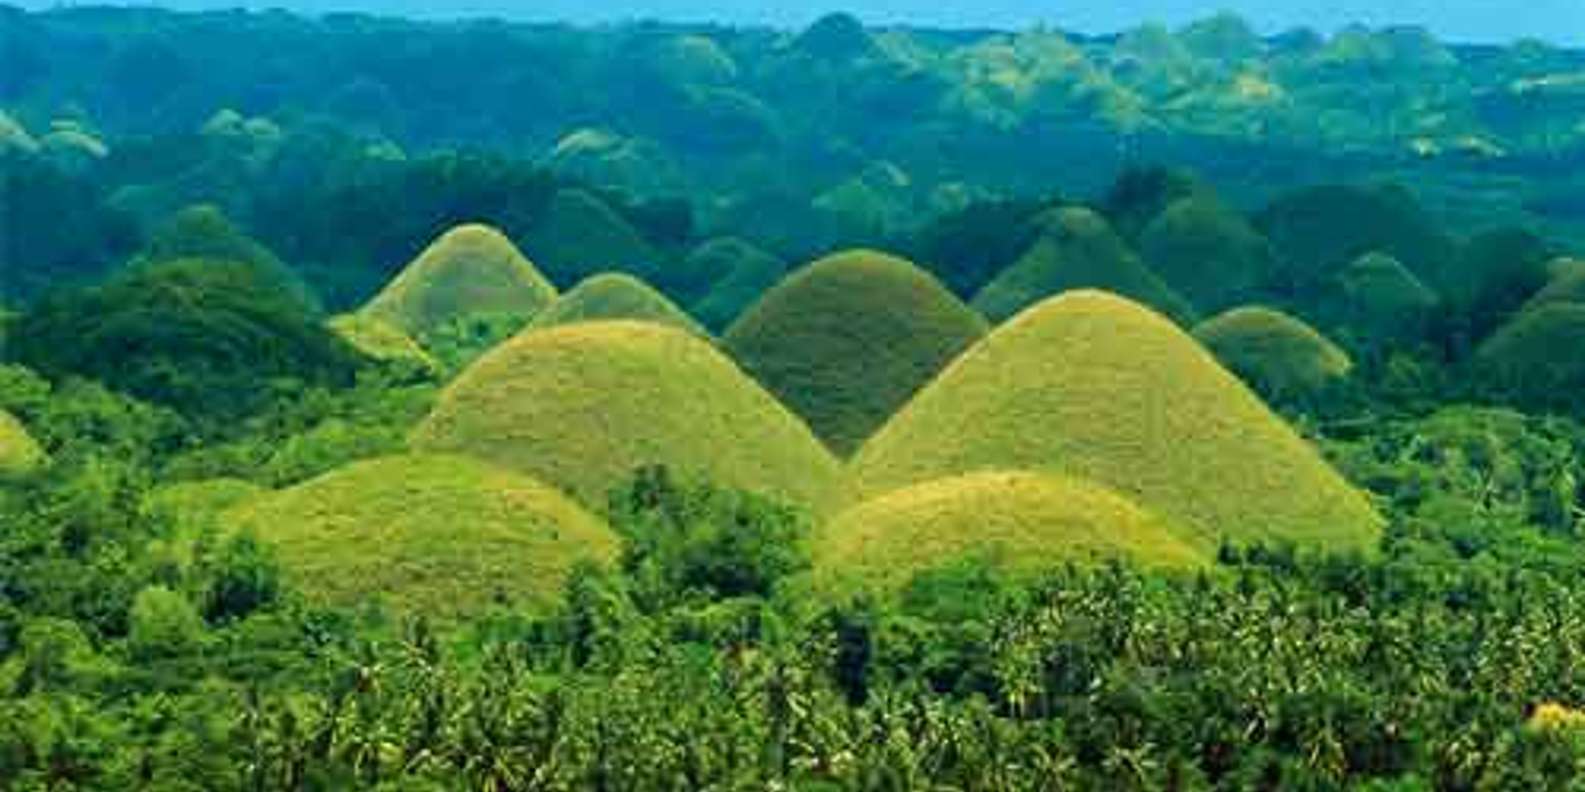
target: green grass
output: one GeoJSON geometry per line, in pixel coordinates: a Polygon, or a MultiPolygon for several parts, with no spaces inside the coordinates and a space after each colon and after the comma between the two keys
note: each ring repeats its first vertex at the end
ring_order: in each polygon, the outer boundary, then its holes
{"type": "Polygon", "coordinates": [[[365,313],[351,313],[333,317],[326,323],[330,330],[364,355],[378,362],[406,367],[417,371],[437,373],[442,370],[441,364],[413,339],[396,326],[365,313]]]}
{"type": "Polygon", "coordinates": [[[994,323],[1002,322],[1039,301],[1064,292],[1079,289],[1101,289],[1147,304],[1181,322],[1192,322],[1193,308],[1147,267],[1099,214],[1082,207],[1066,207],[1050,211],[1037,221],[1043,232],[1019,260],[991,280],[973,299],[973,306],[994,323]]]}
{"type": "Polygon", "coordinates": [[[1549,279],[1547,285],[1530,298],[1525,307],[1527,310],[1554,303],[1585,304],[1585,261],[1569,259],[1559,259],[1548,265],[1549,279]]]}
{"type": "Polygon", "coordinates": [[[598,272],[616,270],[646,275],[654,273],[662,263],[660,253],[643,238],[639,231],[598,197],[583,189],[562,189],[555,194],[548,209],[529,235],[528,249],[554,281],[562,285],[578,282],[598,272]]]}
{"type": "Polygon", "coordinates": [[[609,527],[560,492],[533,479],[461,457],[404,455],[356,463],[289,489],[252,498],[227,511],[221,518],[228,531],[250,531],[274,548],[286,574],[315,601],[338,606],[360,606],[380,599],[399,612],[450,620],[481,612],[497,601],[539,609],[554,603],[570,570],[581,560],[610,563],[619,553],[619,539],[609,527]]]}
{"type": "Polygon", "coordinates": [[[604,503],[609,491],[645,465],[664,465],[683,475],[696,475],[721,484],[781,497],[819,511],[835,500],[840,483],[839,465],[800,421],[706,340],[687,332],[655,324],[623,321],[583,323],[523,333],[482,357],[446,389],[433,412],[412,435],[415,448],[472,455],[549,481],[593,503],[604,503]]]}
{"type": "Polygon", "coordinates": [[[986,322],[931,276],[906,260],[869,250],[853,250],[829,256],[797,272],[767,294],[732,325],[723,338],[728,350],[741,365],[796,413],[839,455],[848,455],[955,356],[987,332],[986,322]]]}
{"type": "Polygon", "coordinates": [[[781,281],[787,271],[786,263],[746,241],[735,238],[722,238],[709,241],[697,248],[685,259],[684,269],[693,275],[699,294],[691,304],[691,313],[712,330],[723,330],[750,305],[781,281]]]}
{"type": "Polygon", "coordinates": [[[1407,338],[1421,335],[1441,301],[1439,296],[1398,260],[1384,253],[1372,252],[1359,257],[1341,273],[1340,279],[1347,325],[1353,329],[1378,338],[1407,338]]]}
{"type": "Polygon", "coordinates": [[[0,410],[0,477],[20,475],[32,472],[46,461],[46,457],[42,449],[21,423],[7,411],[0,410]]]}
{"type": "Polygon", "coordinates": [[[588,278],[550,304],[530,322],[529,328],[540,329],[581,322],[608,320],[624,320],[645,321],[674,327],[705,336],[709,333],[668,298],[644,282],[632,276],[619,273],[602,273],[588,278]]]}
{"type": "Polygon", "coordinates": [[[925,482],[892,492],[846,510],[818,531],[811,552],[818,575],[890,586],[904,584],[914,575],[964,557],[982,557],[1011,573],[1034,573],[1070,562],[1091,563],[1117,557],[1159,567],[1190,567],[1205,564],[1206,556],[1185,544],[1165,520],[1101,485],[1072,477],[1036,472],[987,471],[925,482]]]}
{"type": "Polygon", "coordinates": [[[1317,395],[1347,378],[1354,364],[1344,351],[1303,321],[1276,310],[1259,306],[1246,306],[1227,311],[1196,326],[1192,334],[1227,367],[1261,394],[1278,401],[1317,395]]]}
{"type": "Polygon", "coordinates": [[[1236,541],[1283,540],[1336,548],[1369,547],[1379,536],[1380,520],[1363,495],[1349,486],[1311,447],[1189,336],[1165,318],[1127,300],[1099,292],[1081,290],[1042,303],[993,332],[959,358],[861,449],[850,465],[852,488],[861,497],[873,497],[923,481],[984,470],[1044,470],[1097,481],[1186,528],[1185,540],[1203,551],[1214,547],[1222,536],[1236,541]]]}
{"type": "Polygon", "coordinates": [[[1220,310],[1253,298],[1270,282],[1276,267],[1276,254],[1270,243],[1239,213],[1206,193],[1173,202],[1145,228],[1140,238],[1140,251],[1154,272],[1173,289],[1202,310],[1220,310]]]}
{"type": "Polygon", "coordinates": [[[361,310],[365,315],[385,322],[420,340],[439,328],[474,315],[518,315],[525,322],[557,297],[556,289],[502,232],[484,225],[470,224],[450,229],[427,248],[361,310]]]}
{"type": "Polygon", "coordinates": [[[1585,346],[1585,304],[1566,302],[1548,302],[1519,314],[1478,347],[1472,359],[1473,378],[1483,392],[1529,409],[1578,410],[1578,394],[1585,385],[1585,359],[1576,352],[1585,346]]]}

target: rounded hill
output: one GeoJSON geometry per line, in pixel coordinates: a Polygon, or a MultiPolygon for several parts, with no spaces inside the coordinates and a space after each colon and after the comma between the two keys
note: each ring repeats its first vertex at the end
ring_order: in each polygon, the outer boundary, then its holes
{"type": "Polygon", "coordinates": [[[1202,310],[1220,310],[1256,296],[1272,278],[1276,265],[1276,255],[1271,245],[1244,217],[1211,196],[1202,194],[1179,200],[1169,206],[1145,228],[1140,239],[1140,251],[1155,273],[1171,287],[1202,310]]]}
{"type": "Polygon", "coordinates": [[[21,423],[15,417],[5,410],[0,410],[0,477],[19,475],[30,472],[40,466],[45,460],[45,455],[42,449],[21,423]]]}
{"type": "Polygon", "coordinates": [[[793,274],[749,309],[723,336],[727,349],[742,366],[794,411],[839,455],[849,454],[954,357],[988,331],[985,322],[930,275],[904,259],[869,250],[853,250],[826,257],[793,274]]]}
{"type": "Polygon", "coordinates": [[[757,299],[776,285],[786,275],[787,267],[783,261],[749,242],[736,238],[718,238],[704,243],[686,257],[683,268],[690,276],[691,282],[684,286],[684,292],[691,295],[691,313],[712,330],[723,330],[757,299]]]}
{"type": "Polygon", "coordinates": [[[1578,411],[1578,394],[1585,385],[1585,359],[1574,353],[1585,345],[1585,303],[1549,302],[1523,312],[1502,327],[1478,347],[1473,358],[1474,379],[1487,394],[1527,408],[1578,411]]]}
{"type": "Polygon", "coordinates": [[[890,586],[905,583],[915,574],[966,557],[980,557],[1010,572],[1036,572],[1069,562],[1084,563],[1121,557],[1154,566],[1184,567],[1202,564],[1206,558],[1183,542],[1163,519],[1099,484],[1065,476],[1035,472],[987,471],[929,481],[895,491],[845,510],[819,531],[811,551],[819,574],[890,586]]]}
{"type": "Polygon", "coordinates": [[[635,277],[619,273],[601,273],[583,281],[541,311],[530,323],[531,328],[539,329],[581,322],[612,320],[646,321],[674,327],[707,336],[708,332],[663,294],[635,277]]]}
{"type": "Polygon", "coordinates": [[[991,469],[1052,471],[1097,481],[1185,528],[1191,545],[1206,551],[1222,537],[1236,541],[1287,540],[1330,547],[1363,547],[1375,542],[1381,522],[1363,495],[1350,487],[1313,449],[1189,336],[1165,318],[1127,300],[1099,292],[1082,291],[1047,300],[999,328],[961,356],[861,449],[850,466],[855,492],[867,498],[932,479],[991,469]]]}
{"type": "Polygon", "coordinates": [[[1262,395],[1278,401],[1314,396],[1346,378],[1352,369],[1352,361],[1345,352],[1306,323],[1285,313],[1261,306],[1247,306],[1230,310],[1199,324],[1192,334],[1227,367],[1262,395]]]}
{"type": "Polygon", "coordinates": [[[1006,320],[1026,308],[1050,296],[1077,289],[1101,289],[1144,303],[1181,322],[1192,320],[1193,311],[1189,304],[1149,269],[1098,213],[1082,207],[1065,207],[1048,212],[1036,221],[1042,232],[1030,249],[1013,265],[996,276],[973,298],[973,306],[994,323],[1006,320]]]}
{"type": "Polygon", "coordinates": [[[451,229],[433,242],[362,309],[364,314],[387,323],[418,340],[446,324],[475,315],[515,315],[526,321],[557,297],[556,288],[528,261],[511,241],[497,229],[478,224],[467,224],[451,229]]]}
{"type": "Polygon", "coordinates": [[[578,282],[597,272],[611,270],[648,274],[657,270],[662,262],[659,253],[634,226],[596,195],[584,189],[564,189],[557,192],[530,235],[529,248],[553,280],[562,284],[578,282]]]}
{"type": "Polygon", "coordinates": [[[720,484],[770,494],[818,509],[830,504],[840,484],[839,466],[804,424],[708,342],[691,333],[651,323],[622,321],[582,323],[523,333],[482,357],[445,390],[432,414],[414,431],[413,442],[418,449],[467,454],[537,476],[599,504],[640,467],[662,465],[682,475],[701,475],[720,484]]]}
{"type": "Polygon", "coordinates": [[[224,529],[250,532],[274,548],[287,575],[315,600],[338,606],[358,606],[381,598],[400,612],[449,619],[474,614],[495,603],[542,607],[553,604],[569,572],[579,561],[612,562],[619,551],[619,539],[610,528],[561,493],[533,479],[461,457],[404,455],[355,463],[289,489],[249,499],[221,515],[224,529]]]}
{"type": "Polygon", "coordinates": [[[1359,257],[1342,272],[1340,279],[1344,303],[1343,312],[1345,325],[1372,340],[1407,340],[1423,336],[1440,303],[1440,297],[1398,260],[1384,253],[1372,252],[1359,257]]]}

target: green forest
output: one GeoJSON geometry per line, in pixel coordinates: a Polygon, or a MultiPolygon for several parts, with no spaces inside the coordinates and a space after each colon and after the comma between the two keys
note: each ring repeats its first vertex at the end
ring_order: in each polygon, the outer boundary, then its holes
{"type": "Polygon", "coordinates": [[[598,27],[287,13],[0,7],[0,790],[1501,790],[1578,789],[1585,780],[1585,102],[1585,52],[1533,41],[1461,46],[1409,27],[1262,35],[1233,14],[1112,34],[873,27],[835,13],[802,30],[638,22],[598,27]]]}

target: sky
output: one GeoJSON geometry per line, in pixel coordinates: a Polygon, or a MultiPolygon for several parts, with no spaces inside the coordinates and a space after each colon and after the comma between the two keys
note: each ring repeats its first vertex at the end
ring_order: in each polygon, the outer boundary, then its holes
{"type": "MultiPolygon", "coordinates": [[[[1209,3],[1198,0],[842,0],[838,7],[874,24],[899,23],[956,27],[1022,28],[1038,23],[1086,33],[1114,32],[1148,20],[1177,25],[1224,9],[1238,12],[1264,31],[1273,32],[1302,25],[1326,32],[1356,21],[1373,26],[1412,24],[1425,26],[1444,38],[1462,42],[1504,42],[1528,36],[1563,44],[1585,45],[1585,0],[1217,0],[1209,3]]],[[[632,20],[636,18],[800,27],[829,8],[795,0],[764,2],[715,0],[164,0],[154,4],[176,8],[283,7],[306,12],[351,10],[430,18],[493,16],[523,20],[561,20],[583,23],[632,20]]],[[[84,3],[79,0],[21,0],[25,8],[84,3]]],[[[95,0],[112,4],[148,4],[148,0],[95,0]]]]}

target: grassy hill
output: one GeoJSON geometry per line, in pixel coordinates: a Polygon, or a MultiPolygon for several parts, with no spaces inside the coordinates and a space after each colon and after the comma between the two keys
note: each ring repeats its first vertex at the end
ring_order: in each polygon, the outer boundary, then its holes
{"type": "Polygon", "coordinates": [[[1276,310],[1259,306],[1246,306],[1227,311],[1196,326],[1192,334],[1227,367],[1261,394],[1276,401],[1314,396],[1348,377],[1353,365],[1347,353],[1303,321],[1276,310]]]}
{"type": "Polygon", "coordinates": [[[902,259],[867,249],[834,254],[798,271],[752,306],[723,336],[728,351],[749,372],[795,412],[839,455],[849,454],[962,350],[986,333],[986,323],[929,274],[902,259]]]}
{"type": "Polygon", "coordinates": [[[449,230],[430,245],[362,309],[365,315],[386,322],[419,340],[445,325],[474,314],[514,314],[526,321],[557,297],[556,289],[501,231],[481,224],[467,224],[449,230]]]}
{"type": "Polygon", "coordinates": [[[1103,289],[1149,305],[1182,322],[1192,321],[1193,308],[1153,273],[1097,212],[1079,207],[1065,207],[1051,211],[1038,221],[1043,233],[1019,260],[991,280],[974,298],[972,305],[994,323],[1006,320],[1022,310],[1050,296],[1077,289],[1103,289]]]}
{"type": "Polygon", "coordinates": [[[1209,195],[1201,194],[1175,201],[1145,227],[1140,239],[1140,251],[1154,272],[1173,289],[1204,311],[1220,310],[1254,298],[1270,282],[1276,267],[1276,254],[1270,243],[1240,214],[1209,195]]]}
{"type": "Polygon", "coordinates": [[[1035,472],[988,471],[929,481],[894,491],[846,510],[821,529],[811,549],[817,571],[821,576],[848,577],[885,586],[905,583],[915,574],[964,557],[978,556],[1012,572],[1033,572],[1070,562],[1084,563],[1123,557],[1146,565],[1176,567],[1204,564],[1206,558],[1179,539],[1165,520],[1101,485],[1066,476],[1035,472]]]}
{"type": "Polygon", "coordinates": [[[1575,353],[1585,342],[1585,304],[1566,302],[1549,302],[1523,312],[1502,327],[1476,349],[1472,361],[1474,379],[1482,392],[1528,409],[1578,410],[1578,392],[1585,386],[1585,360],[1575,353]]]}
{"type": "Polygon", "coordinates": [[[431,416],[413,434],[416,449],[468,454],[535,475],[599,504],[640,466],[663,464],[679,474],[704,476],[720,484],[777,495],[819,510],[837,494],[840,476],[838,464],[803,423],[708,342],[691,333],[659,325],[626,321],[583,323],[523,333],[480,359],[447,388],[431,416]]]}
{"type": "Polygon", "coordinates": [[[1331,547],[1366,547],[1376,542],[1381,522],[1363,495],[1351,488],[1315,451],[1188,335],[1161,316],[1123,298],[1085,290],[1042,302],[992,333],[958,359],[861,449],[850,465],[855,491],[870,498],[923,481],[989,469],[1046,470],[1095,480],[1186,528],[1191,545],[1203,550],[1214,547],[1220,536],[1239,541],[1284,539],[1331,547]]]}
{"type": "Polygon", "coordinates": [[[787,267],[783,261],[749,242],[730,237],[711,240],[699,246],[684,259],[683,268],[692,284],[685,284],[684,293],[691,294],[690,313],[712,330],[722,331],[751,304],[780,281],[786,275],[787,267]]]}
{"type": "Polygon", "coordinates": [[[1395,258],[1383,253],[1372,252],[1359,257],[1340,274],[1340,283],[1343,302],[1341,319],[1344,325],[1370,340],[1408,340],[1423,336],[1441,301],[1439,295],[1395,258]]]}
{"type": "Polygon", "coordinates": [[[670,326],[707,336],[708,332],[666,296],[635,277],[620,273],[602,273],[590,277],[559,297],[530,321],[530,328],[540,329],[581,322],[608,320],[628,320],[652,322],[670,326]]]}
{"type": "Polygon", "coordinates": [[[0,410],[0,477],[23,474],[30,472],[44,462],[45,456],[41,448],[20,422],[6,410],[0,410]]]}
{"type": "Polygon", "coordinates": [[[554,601],[569,571],[579,560],[614,561],[620,542],[610,528],[558,491],[533,479],[460,457],[414,455],[389,457],[356,463],[292,488],[251,499],[227,511],[221,518],[228,531],[250,531],[275,548],[286,573],[315,600],[350,607],[382,600],[400,612],[448,619],[477,613],[500,601],[541,608],[554,601]]]}
{"type": "Polygon", "coordinates": [[[657,272],[662,264],[661,255],[630,223],[594,194],[582,189],[562,189],[555,194],[545,214],[534,227],[526,244],[531,253],[555,282],[562,284],[575,283],[597,272],[614,270],[647,275],[657,272]]]}
{"type": "Polygon", "coordinates": [[[351,313],[332,317],[327,323],[329,329],[359,352],[373,360],[385,364],[424,373],[437,374],[441,371],[441,364],[413,339],[396,326],[366,313],[351,313]]]}

